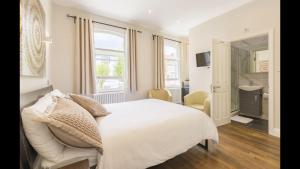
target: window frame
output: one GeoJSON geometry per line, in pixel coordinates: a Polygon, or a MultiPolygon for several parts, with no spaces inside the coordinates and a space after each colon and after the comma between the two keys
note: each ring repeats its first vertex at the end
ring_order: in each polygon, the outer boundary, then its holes
{"type": "MultiPolygon", "coordinates": [[[[107,59],[110,63],[110,57],[113,56],[118,56],[123,55],[124,59],[124,72],[123,76],[111,76],[113,75],[105,76],[99,76],[95,73],[96,82],[98,79],[102,79],[106,80],[110,79],[115,80],[119,80],[119,81],[124,83],[123,87],[118,89],[106,89],[104,90],[97,87],[97,93],[101,93],[118,92],[125,91],[126,89],[126,71],[127,67],[126,48],[126,33],[121,31],[113,30],[110,29],[105,27],[98,27],[94,26],[93,36],[95,36],[95,33],[102,33],[114,35],[123,38],[124,43],[123,44],[123,50],[119,50],[100,48],[96,48],[96,46],[94,44],[94,54],[95,72],[96,70],[96,64],[97,60],[101,60],[97,58],[97,55],[108,56],[109,59],[107,59]],[[108,52],[109,54],[105,53],[108,52]]],[[[95,43],[95,39],[94,38],[94,43],[95,43]]],[[[105,59],[104,59],[103,60],[107,60],[105,59]]]]}
{"type": "Polygon", "coordinates": [[[164,49],[167,45],[168,46],[175,48],[177,52],[177,57],[175,58],[167,58],[165,52],[164,53],[165,70],[165,85],[166,83],[167,85],[167,81],[179,81],[179,84],[175,86],[175,85],[168,86],[166,85],[166,88],[179,88],[181,87],[180,83],[181,79],[181,49],[182,51],[180,44],[177,43],[179,42],[174,42],[170,40],[164,40],[164,49]],[[172,61],[177,62],[178,66],[177,69],[178,73],[177,71],[178,78],[167,78],[166,75],[167,77],[166,65],[166,61],[172,61]]]}

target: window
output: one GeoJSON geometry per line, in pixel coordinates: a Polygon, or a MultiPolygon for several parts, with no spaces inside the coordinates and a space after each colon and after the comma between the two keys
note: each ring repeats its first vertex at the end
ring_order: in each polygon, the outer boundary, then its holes
{"type": "Polygon", "coordinates": [[[94,36],[95,57],[96,81],[97,91],[100,92],[117,91],[124,90],[124,85],[125,77],[124,79],[125,71],[125,32],[121,33],[122,32],[116,32],[110,31],[106,29],[101,29],[97,28],[99,29],[95,29],[94,36]]]}
{"type": "Polygon", "coordinates": [[[164,44],[164,50],[165,68],[165,84],[167,88],[176,88],[180,87],[180,45],[179,43],[168,40],[165,40],[164,44]]]}

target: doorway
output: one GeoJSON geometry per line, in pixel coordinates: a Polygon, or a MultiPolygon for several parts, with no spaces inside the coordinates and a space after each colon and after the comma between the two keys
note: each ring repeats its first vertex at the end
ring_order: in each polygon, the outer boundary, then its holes
{"type": "Polygon", "coordinates": [[[258,36],[231,42],[231,112],[234,112],[236,114],[231,120],[234,122],[240,123],[250,128],[265,132],[268,132],[268,98],[269,92],[268,75],[269,59],[270,57],[268,45],[268,34],[264,34],[258,36]]]}
{"type": "Polygon", "coordinates": [[[235,115],[237,112],[231,113],[231,46],[230,48],[231,43],[236,41],[243,40],[267,34],[269,55],[268,66],[268,106],[267,104],[268,110],[268,133],[272,135],[277,136],[274,126],[274,116],[273,105],[274,107],[273,99],[274,67],[273,63],[274,57],[274,44],[273,37],[274,31],[272,28],[271,30],[252,33],[248,33],[238,38],[232,39],[226,42],[219,39],[213,39],[212,47],[211,52],[212,50],[212,80],[211,89],[212,93],[211,112],[211,117],[214,121],[217,126],[223,125],[231,122],[231,117],[235,115]]]}

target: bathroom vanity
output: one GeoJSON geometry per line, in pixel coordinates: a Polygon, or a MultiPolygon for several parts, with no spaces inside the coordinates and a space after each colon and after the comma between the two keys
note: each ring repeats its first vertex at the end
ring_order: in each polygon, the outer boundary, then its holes
{"type": "Polygon", "coordinates": [[[239,89],[239,96],[240,102],[239,100],[240,106],[239,104],[240,110],[240,114],[243,115],[253,117],[257,117],[262,115],[262,99],[263,91],[261,86],[240,86],[239,89]]]}

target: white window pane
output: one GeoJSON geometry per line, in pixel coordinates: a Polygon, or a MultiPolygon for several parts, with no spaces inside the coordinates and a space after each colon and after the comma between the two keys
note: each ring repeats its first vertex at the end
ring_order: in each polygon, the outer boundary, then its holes
{"type": "Polygon", "coordinates": [[[124,81],[120,79],[107,79],[97,78],[96,81],[97,90],[101,92],[102,91],[109,91],[124,90],[124,81]]]}
{"type": "Polygon", "coordinates": [[[123,78],[124,73],[125,69],[125,64],[124,59],[122,56],[118,56],[100,55],[96,55],[96,75],[102,77],[112,76],[113,77],[118,77],[123,78]]]}
{"type": "Polygon", "coordinates": [[[96,60],[96,66],[95,64],[96,69],[95,67],[96,71],[96,76],[104,77],[109,76],[110,69],[109,68],[109,62],[105,60],[96,60]]]}
{"type": "Polygon", "coordinates": [[[177,59],[178,58],[177,53],[177,49],[173,47],[169,46],[165,46],[164,48],[164,52],[165,58],[172,59],[177,59]]]}
{"type": "Polygon", "coordinates": [[[168,79],[179,79],[179,65],[178,61],[172,61],[166,60],[165,63],[165,78],[168,79]]]}
{"type": "Polygon", "coordinates": [[[100,32],[95,32],[94,35],[94,42],[95,48],[107,49],[116,50],[124,51],[124,37],[123,37],[116,35],[108,33],[100,32]]]}
{"type": "Polygon", "coordinates": [[[165,67],[165,84],[167,88],[169,88],[176,87],[176,88],[181,86],[180,79],[180,44],[167,40],[166,39],[164,49],[165,67]]]}
{"type": "Polygon", "coordinates": [[[180,87],[180,81],[178,80],[166,80],[165,84],[167,88],[168,87],[170,88],[175,87],[180,87]]]}
{"type": "Polygon", "coordinates": [[[96,81],[97,91],[100,92],[117,91],[124,90],[125,60],[125,44],[124,37],[119,31],[118,33],[110,32],[112,30],[102,29],[104,30],[97,29],[94,33],[95,60],[96,77],[96,81]]]}

